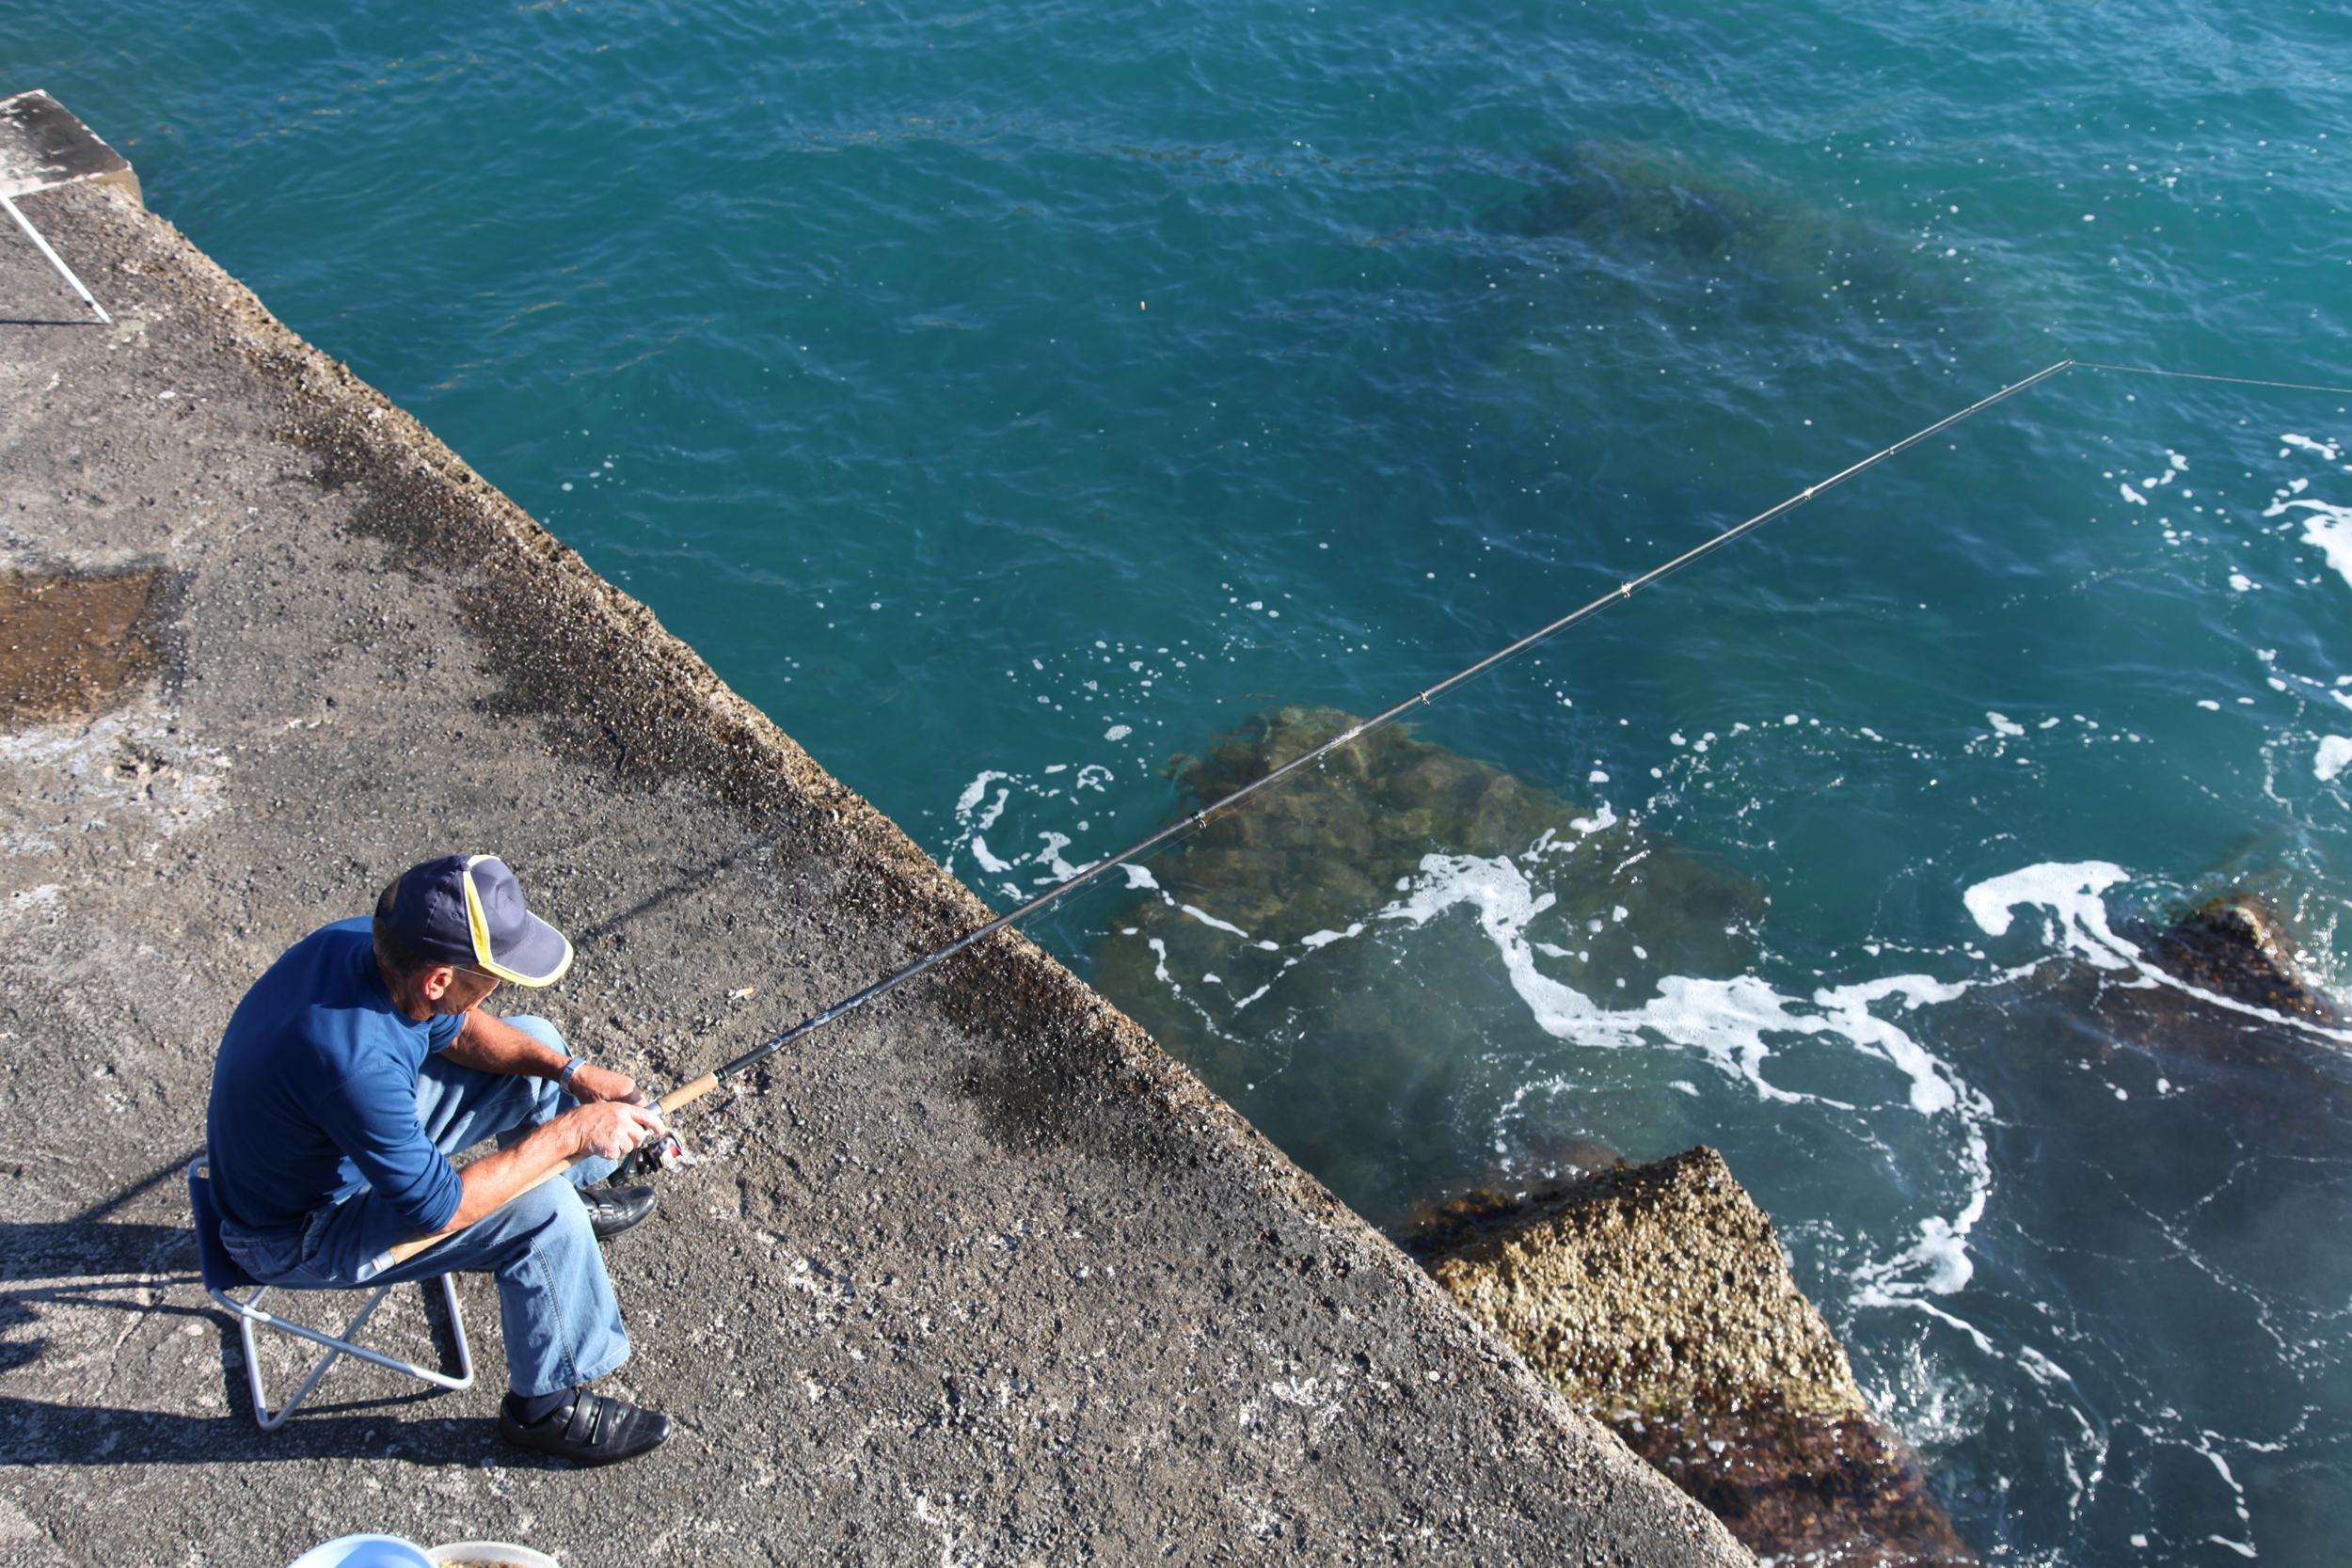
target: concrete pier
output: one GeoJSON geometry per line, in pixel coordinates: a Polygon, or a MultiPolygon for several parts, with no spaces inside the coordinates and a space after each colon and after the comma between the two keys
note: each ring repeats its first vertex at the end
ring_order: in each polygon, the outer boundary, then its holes
{"type": "Polygon", "coordinates": [[[0,97],[0,196],[13,198],[40,191],[87,184],[109,185],[120,191],[135,203],[142,199],[140,187],[133,166],[46,91],[33,89],[0,97]]]}
{"type": "MultiPolygon", "coordinates": [[[[706,1163],[664,1178],[662,1212],[609,1250],[637,1353],[617,1382],[682,1424],[667,1449],[619,1469],[588,1473],[523,1460],[494,1433],[503,1361],[489,1282],[463,1281],[482,1383],[437,1396],[347,1364],[284,1432],[256,1430],[230,1328],[197,1285],[181,1169],[199,1149],[212,1053],[230,1007],[281,947],[324,921],[358,912],[407,863],[458,847],[501,852],[580,947],[573,976],[530,1000],[593,1056],[663,1085],[697,1072],[985,917],[977,899],[431,434],[283,326],[118,181],[80,180],[17,198],[116,320],[102,327],[19,234],[0,230],[0,1103],[12,1139],[0,1183],[0,1560],[21,1564],[273,1564],[345,1531],[525,1541],[578,1568],[669,1563],[1322,1560],[1731,1564],[1751,1561],[1716,1522],[1555,1395],[1426,1278],[1101,999],[1023,939],[1003,935],[704,1103],[684,1128],[706,1163]]],[[[380,1341],[426,1355],[440,1331],[414,1289],[387,1306],[380,1341]]],[[[300,1304],[321,1324],[348,1300],[300,1304]]]]}

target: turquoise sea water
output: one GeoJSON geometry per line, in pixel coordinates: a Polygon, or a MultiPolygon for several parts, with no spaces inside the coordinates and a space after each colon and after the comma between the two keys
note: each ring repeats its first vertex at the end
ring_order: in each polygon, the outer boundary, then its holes
{"type": "MultiPolygon", "coordinates": [[[[1323,5],[920,8],[421,4],[373,11],[102,0],[72,14],[18,6],[0,31],[7,87],[47,86],[134,159],[151,201],[301,331],[410,408],[980,891],[1005,901],[1170,817],[1170,759],[1278,703],[1373,710],[1901,435],[2064,356],[2305,381],[2352,383],[2352,20],[2295,5],[1323,5]]],[[[2352,711],[2352,399],[2076,371],[1928,444],[1429,712],[1420,733],[1664,844],[1754,895],[1736,963],[1683,969],[1638,871],[1601,902],[1576,851],[1437,856],[1324,939],[1279,942],[1264,996],[1168,965],[1127,1002],[1284,1145],[1380,1224],[1450,1182],[1531,1175],[1573,1139],[1647,1157],[1711,1141],[1781,1223],[1800,1273],[1979,1548],[2002,1560],[2098,1563],[2344,1560],[2352,1497],[2352,1090],[2340,1040],[2292,1030],[2241,1052],[2229,1015],[2186,997],[2149,1043],[2088,1003],[2085,976],[2160,993],[2110,932],[2233,887],[2263,888],[2301,921],[2322,975],[2337,984],[2352,711]]],[[[1040,937],[1108,983],[1145,889],[1084,898],[1040,937]]]]}

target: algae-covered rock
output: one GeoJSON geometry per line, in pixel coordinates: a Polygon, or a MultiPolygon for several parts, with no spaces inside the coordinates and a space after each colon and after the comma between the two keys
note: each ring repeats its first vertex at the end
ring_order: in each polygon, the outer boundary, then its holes
{"type": "MultiPolygon", "coordinates": [[[[1215,895],[1219,915],[1263,938],[1285,943],[1345,926],[1386,904],[1399,879],[1415,872],[1427,852],[1516,856],[1548,832],[1565,832],[1579,813],[1507,771],[1416,738],[1408,726],[1391,725],[1359,738],[1210,824],[1161,867],[1166,884],[1215,895]]],[[[1286,706],[1254,716],[1200,757],[1177,757],[1174,774],[1195,808],[1213,803],[1359,723],[1336,708],[1286,706]]]]}
{"type": "MultiPolygon", "coordinates": [[[[1208,824],[1152,867],[1164,888],[1186,901],[1194,895],[1215,899],[1214,913],[1258,942],[1288,947],[1359,923],[1390,904],[1431,856],[1513,859],[1534,854],[1549,864],[1589,867],[1566,888],[1549,879],[1546,889],[1571,910],[1614,911],[1599,901],[1623,889],[1640,895],[1646,939],[1692,953],[1697,967],[1710,970],[1742,961],[1748,949],[1742,931],[1761,908],[1756,891],[1684,850],[1642,833],[1604,807],[1580,808],[1504,769],[1419,738],[1408,725],[1393,725],[1362,736],[1208,824]],[[1645,863],[1617,869],[1624,858],[1636,853],[1645,863]]],[[[1328,707],[1285,706],[1256,715],[1201,756],[1177,758],[1174,772],[1194,808],[1205,807],[1361,722],[1328,707]]],[[[1142,917],[1195,938],[1217,928],[1179,917],[1165,902],[1142,917]]]]}
{"type": "Polygon", "coordinates": [[[2335,1022],[2335,1009],[2307,972],[2302,944],[2280,911],[2257,894],[2235,893],[2208,900],[2165,926],[2141,927],[2135,930],[2153,962],[2193,986],[2221,997],[2284,1014],[2327,1022],[2335,1022]]]}
{"type": "Polygon", "coordinates": [[[1519,1200],[1475,1199],[1436,1215],[1404,1243],[1469,1312],[1515,1346],[1542,1375],[1705,1505],[1757,1554],[1784,1561],[1959,1564],[1975,1561],[1923,1483],[1915,1455],[1873,1418],[1840,1345],[1790,1275],[1774,1228],[1712,1149],[1701,1148],[1653,1164],[1607,1172],[1519,1200]]]}
{"type": "MultiPolygon", "coordinates": [[[[2003,1136],[2026,1146],[2068,1147],[2090,1141],[2074,1180],[2094,1180],[2124,1192],[2268,1191],[2280,1202],[2296,1183],[2250,1181],[2247,1161],[2312,1162],[2331,1168],[2344,1163],[2352,1115],[2352,1060],[2342,1006],[2282,911],[2294,898],[2238,889],[2172,916],[2118,917],[2113,928],[2140,960],[2122,965],[2080,959],[2037,965],[1958,1002],[1950,1028],[2006,1039],[2019,1058],[2069,1064],[2074,1070],[2013,1073],[1999,1085],[2003,1136]]],[[[2103,1246],[2103,1205],[2082,1205],[2080,1246],[2103,1246]]]]}
{"type": "Polygon", "coordinates": [[[1678,277],[1708,281],[1709,301],[1728,309],[1747,307],[1771,314],[1820,312],[1826,300],[1838,299],[1877,311],[1936,312],[1969,303],[1952,285],[1953,268],[1931,265],[1918,241],[1843,212],[1778,194],[1732,168],[1708,166],[1675,149],[1615,138],[1592,138],[1539,153],[1541,175],[1532,194],[1514,209],[1510,226],[1529,235],[1575,241],[1595,261],[1641,275],[1636,281],[1651,287],[1678,277]]]}
{"type": "MultiPolygon", "coordinates": [[[[1744,969],[1763,899],[1755,888],[1597,805],[1581,808],[1511,773],[1393,727],[1368,734],[1208,823],[1149,865],[1152,881],[1110,925],[1089,977],[1286,1150],[1377,1225],[1400,1218],[1413,1198],[1487,1179],[1475,1151],[1493,1148],[1492,1108],[1526,1082],[1489,1042],[1540,1040],[1488,924],[1532,930],[1565,984],[1605,998],[1649,996],[1661,974],[1732,975],[1744,969]],[[1415,901],[1438,883],[1476,890],[1433,917],[1415,901]]],[[[1201,755],[1177,759],[1176,778],[1196,811],[1360,722],[1333,708],[1288,706],[1259,714],[1201,755]]],[[[1562,1168],[1547,1152],[1590,1129],[1536,1127],[1511,1152],[1533,1169],[1562,1168]]]]}

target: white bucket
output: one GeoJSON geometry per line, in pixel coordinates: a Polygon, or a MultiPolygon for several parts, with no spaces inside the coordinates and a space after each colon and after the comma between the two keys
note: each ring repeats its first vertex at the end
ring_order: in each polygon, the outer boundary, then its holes
{"type": "Polygon", "coordinates": [[[471,1563],[498,1564],[501,1568],[561,1568],[555,1559],[536,1550],[511,1543],[475,1541],[446,1544],[433,1547],[426,1555],[431,1564],[471,1563]]]}
{"type": "Polygon", "coordinates": [[[296,1560],[289,1568],[436,1568],[436,1560],[412,1541],[382,1534],[364,1533],[342,1537],[310,1549],[296,1560]]]}

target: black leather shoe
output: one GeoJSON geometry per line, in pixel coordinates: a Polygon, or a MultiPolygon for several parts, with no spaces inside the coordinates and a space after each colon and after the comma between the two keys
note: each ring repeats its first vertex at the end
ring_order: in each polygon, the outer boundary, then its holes
{"type": "Polygon", "coordinates": [[[669,1417],[615,1397],[578,1388],[568,1402],[539,1420],[527,1424],[516,1419],[509,1407],[501,1407],[500,1435],[512,1446],[562,1457],[580,1466],[596,1466],[624,1461],[663,1444],[675,1429],[669,1417]]]}
{"type": "Polygon", "coordinates": [[[581,1190],[580,1196],[591,1219],[595,1235],[600,1240],[615,1235],[642,1222],[653,1212],[657,1204],[657,1192],[650,1185],[633,1185],[620,1188],[599,1186],[581,1190]]]}

